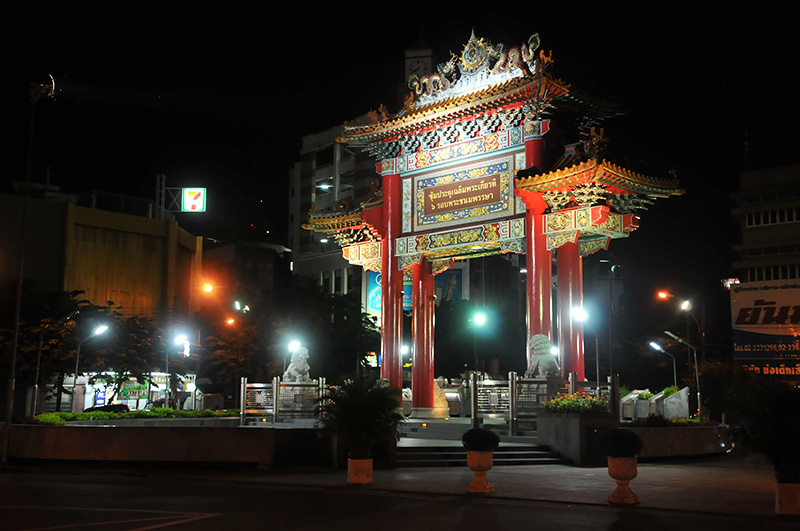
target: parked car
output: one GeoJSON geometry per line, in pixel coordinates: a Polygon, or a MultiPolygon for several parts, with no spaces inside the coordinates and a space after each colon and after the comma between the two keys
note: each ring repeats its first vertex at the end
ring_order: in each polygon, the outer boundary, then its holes
{"type": "Polygon", "coordinates": [[[97,406],[91,407],[84,410],[84,412],[102,411],[106,412],[121,413],[125,413],[130,411],[129,407],[125,404],[108,404],[110,405],[97,406]]]}

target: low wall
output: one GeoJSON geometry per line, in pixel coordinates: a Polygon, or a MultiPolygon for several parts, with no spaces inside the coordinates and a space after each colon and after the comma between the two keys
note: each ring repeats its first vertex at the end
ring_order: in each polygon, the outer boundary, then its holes
{"type": "Polygon", "coordinates": [[[9,443],[9,457],[13,459],[89,461],[148,462],[187,462],[252,463],[261,468],[270,468],[274,465],[275,445],[275,430],[259,428],[220,428],[214,427],[76,426],[12,425],[9,443]]]}
{"type": "Polygon", "coordinates": [[[708,455],[725,453],[732,448],[732,439],[729,427],[724,425],[714,426],[685,426],[663,427],[628,427],[623,424],[622,426],[638,434],[642,440],[643,446],[639,459],[708,455]]]}
{"type": "Polygon", "coordinates": [[[606,466],[607,460],[597,446],[597,436],[602,430],[617,426],[632,430],[642,438],[643,447],[639,459],[651,459],[722,454],[730,450],[732,446],[732,439],[729,427],[724,425],[710,426],[690,426],[636,427],[617,422],[611,415],[591,415],[552,413],[543,413],[537,417],[537,437],[538,443],[549,447],[577,466],[606,466]]]}

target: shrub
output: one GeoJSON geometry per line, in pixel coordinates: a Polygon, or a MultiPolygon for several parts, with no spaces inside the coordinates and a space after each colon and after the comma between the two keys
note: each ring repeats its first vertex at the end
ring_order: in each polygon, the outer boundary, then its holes
{"type": "Polygon", "coordinates": [[[665,388],[662,392],[662,396],[665,398],[672,395],[676,393],[680,390],[679,387],[672,385],[674,386],[669,386],[665,388]]]}
{"type": "Polygon", "coordinates": [[[498,435],[493,431],[483,428],[472,428],[464,433],[462,436],[462,444],[467,451],[494,451],[499,445],[500,440],[498,435]]]}
{"type": "Polygon", "coordinates": [[[35,417],[38,422],[43,424],[54,425],[65,425],[66,421],[62,417],[56,413],[42,413],[35,417]]]}
{"type": "Polygon", "coordinates": [[[598,436],[597,441],[598,446],[603,454],[610,457],[635,457],[641,452],[642,446],[641,438],[633,431],[621,428],[613,428],[602,431],[598,436]]]}
{"type": "Polygon", "coordinates": [[[607,398],[603,397],[599,398],[589,395],[577,393],[569,395],[558,396],[546,402],[544,408],[546,412],[569,413],[609,413],[609,406],[607,398]]]}

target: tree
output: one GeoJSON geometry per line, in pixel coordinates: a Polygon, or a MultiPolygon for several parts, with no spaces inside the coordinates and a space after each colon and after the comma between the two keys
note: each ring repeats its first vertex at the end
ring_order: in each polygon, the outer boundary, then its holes
{"type": "Polygon", "coordinates": [[[140,383],[148,380],[151,372],[157,365],[159,359],[166,348],[161,331],[154,324],[151,319],[137,316],[123,318],[117,313],[113,317],[109,332],[110,336],[102,345],[95,349],[96,356],[84,366],[84,370],[97,372],[95,379],[103,379],[112,384],[113,389],[110,401],[120,392],[125,382],[135,378],[140,383]]]}

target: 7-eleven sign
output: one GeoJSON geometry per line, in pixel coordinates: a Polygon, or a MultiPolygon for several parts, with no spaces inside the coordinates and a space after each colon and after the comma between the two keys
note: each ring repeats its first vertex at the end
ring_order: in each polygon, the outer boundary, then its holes
{"type": "Polygon", "coordinates": [[[206,188],[182,188],[181,205],[181,212],[206,212],[206,188]]]}

